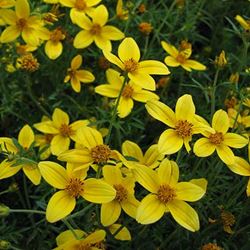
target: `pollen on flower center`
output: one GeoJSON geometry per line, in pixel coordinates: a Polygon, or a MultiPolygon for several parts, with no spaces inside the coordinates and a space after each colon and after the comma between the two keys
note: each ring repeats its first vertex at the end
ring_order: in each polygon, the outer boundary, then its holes
{"type": "Polygon", "coordinates": [[[60,134],[65,137],[66,137],[70,136],[74,134],[74,131],[70,128],[71,127],[66,124],[62,124],[59,130],[60,130],[60,134]]]}
{"type": "Polygon", "coordinates": [[[98,164],[107,162],[110,157],[111,153],[111,151],[109,147],[109,146],[102,144],[103,145],[98,145],[95,147],[91,149],[91,155],[94,161],[94,162],[98,164]]]}
{"type": "Polygon", "coordinates": [[[178,135],[183,138],[188,137],[192,135],[192,130],[193,124],[190,123],[186,120],[179,120],[176,125],[175,128],[178,135]]]}
{"type": "Polygon", "coordinates": [[[45,134],[45,140],[47,144],[50,144],[51,140],[52,140],[53,136],[52,134],[45,134]]]}
{"type": "Polygon", "coordinates": [[[183,63],[185,63],[186,59],[185,55],[181,53],[179,53],[176,58],[177,61],[182,64],[183,63]]]}
{"type": "Polygon", "coordinates": [[[216,132],[215,134],[211,134],[209,137],[210,142],[216,145],[222,144],[220,143],[224,140],[223,135],[221,132],[216,132]]]}
{"type": "Polygon", "coordinates": [[[122,96],[125,98],[127,98],[127,99],[132,97],[133,93],[134,90],[132,86],[128,85],[126,85],[123,90],[122,92],[122,96]]]}
{"type": "Polygon", "coordinates": [[[26,26],[27,22],[28,21],[24,18],[21,18],[16,21],[16,26],[21,30],[26,26]]]}
{"type": "Polygon", "coordinates": [[[86,9],[87,5],[85,1],[86,0],[76,0],[75,5],[74,7],[79,10],[83,10],[86,9]]]}
{"type": "Polygon", "coordinates": [[[175,190],[168,185],[166,184],[162,185],[161,184],[157,193],[157,197],[161,202],[166,204],[167,203],[170,201],[172,201],[176,196],[175,190]]]}
{"type": "Polygon", "coordinates": [[[116,191],[116,195],[115,200],[119,201],[117,202],[121,202],[126,199],[127,199],[128,193],[127,189],[126,188],[125,189],[123,185],[119,184],[116,184],[112,186],[114,187],[116,191]]]}
{"type": "Polygon", "coordinates": [[[90,244],[83,244],[85,243],[79,245],[79,244],[73,246],[73,250],[90,250],[92,248],[90,244]]]}
{"type": "Polygon", "coordinates": [[[65,37],[65,36],[62,31],[58,28],[59,29],[55,29],[54,32],[53,30],[50,36],[50,40],[55,43],[59,42],[59,41],[64,39],[65,37]]]}
{"type": "Polygon", "coordinates": [[[90,31],[92,33],[90,34],[97,35],[101,33],[101,26],[98,24],[93,24],[93,25],[90,31]]]}
{"type": "Polygon", "coordinates": [[[133,58],[129,58],[131,59],[124,61],[124,63],[125,71],[128,72],[132,73],[136,71],[138,69],[139,65],[138,61],[137,63],[133,58]]]}
{"type": "Polygon", "coordinates": [[[30,53],[26,54],[17,59],[17,61],[19,65],[20,68],[29,72],[33,72],[37,70],[38,70],[39,66],[39,64],[36,58],[30,53]]]}
{"type": "Polygon", "coordinates": [[[84,190],[84,182],[78,178],[71,178],[68,184],[65,189],[68,192],[70,196],[75,198],[79,197],[79,196],[84,190]]]}

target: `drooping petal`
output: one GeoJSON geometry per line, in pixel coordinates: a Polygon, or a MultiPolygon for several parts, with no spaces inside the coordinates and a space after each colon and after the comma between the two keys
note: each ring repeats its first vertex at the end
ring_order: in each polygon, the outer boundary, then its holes
{"type": "Polygon", "coordinates": [[[11,166],[15,163],[12,161],[12,162],[5,160],[0,163],[0,180],[3,179],[9,178],[10,177],[16,174],[22,167],[20,166],[11,166]]]}
{"type": "Polygon", "coordinates": [[[149,74],[163,75],[167,75],[171,73],[170,72],[166,66],[166,65],[159,61],[155,60],[146,60],[139,63],[140,72],[142,73],[149,74]]]}
{"type": "Polygon", "coordinates": [[[69,181],[69,179],[65,168],[58,164],[50,161],[41,161],[40,163],[39,161],[38,167],[40,171],[42,176],[45,180],[48,183],[52,186],[59,189],[64,189],[67,185],[69,181]]]}
{"type": "Polygon", "coordinates": [[[85,48],[89,46],[94,40],[94,38],[92,34],[89,31],[83,30],[79,32],[75,37],[73,42],[73,46],[78,49],[85,48]]]}
{"type": "Polygon", "coordinates": [[[142,200],[137,210],[137,212],[136,219],[138,223],[145,224],[150,224],[155,222],[161,219],[162,216],[164,215],[166,207],[163,203],[158,200],[157,196],[152,194],[149,194],[142,200]]]}
{"type": "Polygon", "coordinates": [[[234,164],[230,165],[227,165],[231,171],[237,174],[244,176],[250,176],[250,165],[247,161],[240,157],[235,157],[235,161],[234,164]]]}
{"type": "Polygon", "coordinates": [[[183,145],[183,139],[180,137],[178,135],[174,129],[167,129],[161,134],[158,143],[158,148],[160,153],[165,154],[173,154],[179,151],[183,145]]]}
{"type": "Polygon", "coordinates": [[[35,185],[39,185],[41,180],[41,175],[40,171],[37,166],[33,166],[25,165],[23,166],[23,170],[25,174],[31,182],[35,185]]]}
{"type": "Polygon", "coordinates": [[[51,223],[57,222],[58,221],[64,218],[72,212],[75,207],[76,203],[76,202],[75,198],[71,197],[67,192],[63,190],[64,191],[59,191],[54,194],[49,201],[46,211],[46,219],[51,223]]]}
{"type": "Polygon", "coordinates": [[[108,51],[105,51],[104,49],[103,53],[105,58],[110,62],[116,65],[121,69],[124,70],[124,66],[120,59],[116,56],[108,51]]]}
{"type": "Polygon", "coordinates": [[[176,115],[176,119],[179,120],[186,120],[192,122],[195,114],[195,106],[193,102],[192,97],[191,95],[186,94],[182,96],[177,100],[175,111],[176,115]]]}
{"type": "Polygon", "coordinates": [[[131,112],[133,108],[134,104],[133,99],[129,98],[125,98],[121,97],[119,103],[117,110],[118,112],[118,116],[121,118],[123,118],[129,115],[131,112]]]}
{"type": "Polygon", "coordinates": [[[102,204],[101,209],[101,221],[102,225],[107,226],[109,226],[115,223],[118,219],[121,213],[121,206],[118,201],[114,200],[105,204],[102,204]]]}
{"type": "Polygon", "coordinates": [[[115,199],[116,193],[116,191],[112,186],[101,180],[91,178],[84,181],[84,192],[82,193],[82,197],[88,201],[99,204],[102,203],[106,203],[111,201],[115,199]]]}
{"type": "Polygon", "coordinates": [[[78,93],[81,91],[81,84],[79,79],[75,76],[74,75],[71,79],[70,84],[71,82],[71,86],[74,91],[78,93]]]}
{"type": "Polygon", "coordinates": [[[134,196],[135,195],[130,195],[128,198],[122,201],[121,202],[121,206],[125,213],[129,215],[130,217],[135,218],[136,218],[137,209],[140,203],[134,196]]]}
{"type": "Polygon", "coordinates": [[[178,51],[174,46],[170,44],[165,42],[166,41],[162,41],[161,44],[163,48],[167,53],[173,57],[176,57],[178,55],[178,51]]]}
{"type": "Polygon", "coordinates": [[[155,85],[155,81],[154,78],[149,75],[150,74],[141,73],[140,70],[135,71],[137,72],[130,73],[129,71],[128,76],[136,85],[137,85],[145,89],[154,91],[156,89],[155,85]]]}
{"type": "Polygon", "coordinates": [[[153,144],[155,145],[150,146],[147,151],[146,151],[144,156],[143,163],[147,166],[153,169],[157,167],[160,163],[160,162],[164,157],[164,155],[160,153],[158,149],[158,145],[157,144],[153,144]]]}
{"type": "Polygon", "coordinates": [[[20,131],[18,135],[18,141],[21,146],[25,149],[29,149],[32,143],[34,142],[35,138],[34,133],[30,126],[29,125],[25,125],[20,131]]]}
{"type": "Polygon", "coordinates": [[[175,127],[176,119],[173,110],[163,103],[159,101],[155,100],[151,100],[147,102],[145,106],[149,114],[156,119],[162,122],[171,127],[175,127]]]}
{"type": "Polygon", "coordinates": [[[29,17],[30,13],[30,9],[29,4],[27,0],[17,0],[15,6],[15,10],[17,17],[21,19],[21,18],[26,19],[29,17]]]}
{"type": "Polygon", "coordinates": [[[230,147],[235,148],[241,148],[247,145],[248,141],[248,139],[242,136],[235,133],[227,133],[224,135],[224,139],[223,143],[230,147]]]}
{"type": "Polygon", "coordinates": [[[132,157],[136,159],[140,162],[144,161],[143,160],[143,153],[139,146],[135,143],[131,141],[127,140],[124,143],[123,141],[122,148],[122,153],[125,157],[128,156],[132,157]]]}
{"type": "Polygon", "coordinates": [[[194,60],[189,60],[191,59],[185,61],[185,66],[195,70],[206,70],[206,66],[194,60]]]}
{"type": "Polygon", "coordinates": [[[176,67],[180,66],[180,64],[175,58],[171,56],[167,56],[164,60],[165,64],[171,67],[176,67]]]}
{"type": "Polygon", "coordinates": [[[119,40],[124,38],[124,33],[122,32],[117,28],[113,26],[107,25],[102,28],[102,36],[107,39],[110,40],[119,40]]]}
{"type": "Polygon", "coordinates": [[[95,8],[95,9],[91,15],[92,19],[94,24],[100,24],[98,25],[103,26],[107,23],[108,19],[108,12],[107,8],[103,5],[99,5],[99,6],[95,8]]]}
{"type": "Polygon", "coordinates": [[[216,150],[218,155],[223,162],[228,165],[234,164],[235,160],[235,158],[234,154],[231,149],[227,146],[223,144],[222,144],[218,146],[217,145],[216,150]]]}
{"type": "Polygon", "coordinates": [[[110,84],[102,84],[104,85],[100,85],[96,87],[95,88],[95,92],[103,96],[110,97],[110,98],[114,98],[118,97],[120,90],[120,89],[115,86],[114,86],[110,84]]]}
{"type": "Polygon", "coordinates": [[[104,166],[102,170],[103,172],[104,180],[108,183],[113,186],[113,185],[120,184],[122,181],[122,174],[120,169],[114,166],[110,166],[106,165],[107,166],[104,166]]]}
{"type": "Polygon", "coordinates": [[[199,200],[205,194],[205,190],[202,188],[196,185],[189,182],[179,182],[175,187],[176,195],[177,195],[176,199],[180,200],[189,201],[191,202],[199,200]]]}
{"type": "Polygon", "coordinates": [[[171,214],[176,221],[178,223],[185,228],[193,232],[196,231],[198,231],[200,226],[199,224],[199,220],[197,212],[189,205],[185,202],[180,200],[173,200],[167,204],[167,206],[169,209],[171,214]]]}
{"type": "Polygon", "coordinates": [[[195,154],[199,157],[206,157],[213,154],[214,150],[215,152],[216,145],[210,142],[209,139],[205,138],[201,138],[195,142],[193,150],[195,154]]]}
{"type": "Polygon", "coordinates": [[[45,52],[48,57],[52,60],[54,60],[58,58],[62,53],[63,49],[63,46],[61,42],[57,42],[47,41],[45,45],[45,52]]]}
{"type": "Polygon", "coordinates": [[[218,132],[220,132],[224,134],[228,131],[229,127],[229,119],[228,115],[224,110],[220,109],[221,110],[216,111],[213,116],[212,121],[212,127],[218,132]]]}
{"type": "Polygon", "coordinates": [[[57,156],[58,155],[63,152],[64,152],[69,149],[70,142],[70,138],[62,136],[63,135],[55,135],[51,141],[51,150],[52,154],[57,156]]]}
{"type": "Polygon", "coordinates": [[[19,29],[15,26],[10,26],[6,28],[1,34],[1,35],[0,39],[1,43],[8,43],[14,41],[20,34],[21,33],[19,29]]]}
{"type": "Polygon", "coordinates": [[[124,62],[130,59],[132,59],[136,61],[137,63],[140,59],[140,50],[135,40],[131,37],[126,37],[121,43],[118,48],[118,55],[122,62],[124,62]]]}

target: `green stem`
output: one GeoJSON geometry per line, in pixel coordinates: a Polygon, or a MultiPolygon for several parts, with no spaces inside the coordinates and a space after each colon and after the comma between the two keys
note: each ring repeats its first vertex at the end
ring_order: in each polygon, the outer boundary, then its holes
{"type": "Polygon", "coordinates": [[[239,67],[238,72],[241,72],[244,66],[246,66],[247,58],[248,51],[249,45],[248,41],[242,36],[243,46],[243,48],[241,58],[239,67]]]}
{"type": "Polygon", "coordinates": [[[128,78],[127,73],[124,78],[124,80],[118,96],[115,106],[113,110],[111,119],[108,130],[108,133],[105,139],[105,144],[108,145],[110,138],[112,130],[112,128],[113,128],[117,113],[117,109],[119,104],[122,93],[125,86],[128,78]]]}
{"type": "Polygon", "coordinates": [[[215,111],[215,103],[216,87],[218,80],[218,79],[220,68],[218,67],[216,71],[213,83],[211,95],[211,109],[210,118],[211,118],[210,120],[212,121],[212,118],[215,111]]]}
{"type": "Polygon", "coordinates": [[[0,196],[4,194],[11,192],[7,189],[7,190],[0,192],[0,196]]]}
{"type": "Polygon", "coordinates": [[[12,213],[26,213],[37,214],[41,214],[45,215],[46,213],[43,211],[38,210],[24,209],[10,209],[9,212],[12,213]]]}
{"type": "Polygon", "coordinates": [[[89,205],[84,208],[80,211],[73,214],[69,216],[67,217],[71,219],[72,219],[80,216],[86,213],[89,209],[93,207],[94,205],[95,204],[91,203],[89,205]]]}

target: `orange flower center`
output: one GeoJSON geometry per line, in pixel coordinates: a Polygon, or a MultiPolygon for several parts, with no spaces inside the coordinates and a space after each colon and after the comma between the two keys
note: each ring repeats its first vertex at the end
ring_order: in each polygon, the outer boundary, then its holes
{"type": "Polygon", "coordinates": [[[131,98],[133,94],[134,89],[129,85],[126,85],[123,90],[122,92],[122,96],[127,99],[131,98]]]}
{"type": "Polygon", "coordinates": [[[209,137],[210,142],[216,145],[222,144],[220,143],[224,140],[223,135],[221,132],[216,132],[215,134],[211,134],[209,137]]]}
{"type": "Polygon", "coordinates": [[[85,243],[82,244],[78,245],[80,244],[75,245],[73,249],[76,250],[91,250],[92,246],[91,248],[91,245],[87,244],[83,244],[85,243]]]}
{"type": "Polygon", "coordinates": [[[26,54],[24,54],[24,55],[17,59],[17,61],[20,66],[20,68],[29,72],[33,72],[37,70],[38,70],[40,64],[39,63],[35,57],[30,53],[26,54]]]}
{"type": "Polygon", "coordinates": [[[98,24],[93,24],[92,29],[91,27],[90,33],[93,35],[97,35],[101,33],[101,26],[98,24]]]}
{"type": "Polygon", "coordinates": [[[188,137],[192,135],[192,130],[193,124],[190,123],[186,120],[179,120],[176,125],[175,128],[178,135],[179,136],[183,138],[188,137]]]}
{"type": "Polygon", "coordinates": [[[103,145],[98,145],[95,147],[91,149],[91,155],[95,163],[99,164],[106,163],[110,157],[111,153],[111,151],[109,147],[109,146],[102,144],[103,145]]]}
{"type": "Polygon", "coordinates": [[[124,187],[124,186],[120,184],[117,184],[112,186],[114,187],[116,191],[116,195],[115,200],[119,201],[117,202],[121,202],[126,199],[127,199],[128,193],[127,189],[125,188],[124,187]]]}
{"type": "Polygon", "coordinates": [[[70,127],[70,126],[66,124],[62,124],[59,130],[61,135],[65,137],[68,137],[74,134],[74,132],[70,127]]]}
{"type": "Polygon", "coordinates": [[[201,249],[202,250],[222,250],[221,246],[220,248],[216,243],[210,243],[203,245],[201,249]]]}
{"type": "Polygon", "coordinates": [[[176,196],[175,190],[168,185],[166,184],[162,185],[161,184],[157,193],[157,197],[161,202],[166,204],[167,203],[170,201],[172,201],[176,196]]]}
{"type": "Polygon", "coordinates": [[[75,198],[79,197],[79,196],[84,190],[84,183],[81,179],[77,178],[71,178],[68,184],[65,189],[68,192],[70,196],[75,198]]]}
{"type": "Polygon", "coordinates": [[[19,28],[17,29],[23,30],[27,24],[27,20],[25,18],[21,18],[16,21],[16,26],[19,28]]]}
{"type": "Polygon", "coordinates": [[[50,40],[55,43],[59,42],[59,41],[64,39],[65,37],[65,36],[61,30],[59,29],[61,28],[58,28],[53,31],[52,32],[50,36],[50,40]]]}
{"type": "Polygon", "coordinates": [[[86,9],[87,8],[87,4],[86,4],[85,0],[76,0],[75,3],[74,7],[79,10],[81,11],[86,9]]]}
{"type": "Polygon", "coordinates": [[[138,69],[139,65],[138,61],[137,63],[133,58],[129,58],[131,59],[124,61],[124,63],[125,71],[128,72],[132,73],[136,71],[138,69]]]}
{"type": "Polygon", "coordinates": [[[184,54],[180,53],[179,53],[176,58],[177,61],[181,64],[185,63],[186,59],[186,56],[184,54]]]}
{"type": "Polygon", "coordinates": [[[47,144],[50,144],[51,140],[52,140],[53,136],[52,134],[45,134],[45,140],[47,144]]]}

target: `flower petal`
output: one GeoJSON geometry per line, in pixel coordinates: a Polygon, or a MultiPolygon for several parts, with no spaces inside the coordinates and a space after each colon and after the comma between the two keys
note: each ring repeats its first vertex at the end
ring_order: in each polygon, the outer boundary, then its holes
{"type": "Polygon", "coordinates": [[[191,60],[189,59],[185,61],[185,66],[195,70],[205,70],[207,69],[206,66],[194,60],[191,60]]]}
{"type": "Polygon", "coordinates": [[[132,157],[136,159],[140,162],[144,161],[143,160],[143,153],[139,146],[135,143],[131,141],[127,140],[124,143],[123,141],[122,148],[122,153],[125,157],[128,156],[132,157]]]}
{"type": "Polygon", "coordinates": [[[179,120],[186,120],[192,122],[195,114],[195,106],[193,102],[192,97],[191,95],[186,94],[182,96],[177,100],[175,111],[176,115],[176,119],[179,120]]]}
{"type": "Polygon", "coordinates": [[[111,51],[112,49],[112,45],[110,40],[100,35],[96,35],[94,38],[94,43],[95,41],[96,46],[102,50],[111,51]]]}
{"type": "Polygon", "coordinates": [[[103,50],[104,57],[110,62],[116,65],[121,69],[124,70],[124,66],[120,59],[119,58],[108,51],[103,50]]]}
{"type": "Polygon", "coordinates": [[[29,4],[27,0],[17,0],[15,6],[15,10],[17,17],[21,19],[21,18],[26,19],[29,17],[30,13],[30,9],[29,4]]]}
{"type": "Polygon", "coordinates": [[[160,97],[156,94],[152,92],[145,90],[141,90],[143,89],[138,90],[134,89],[134,91],[132,97],[134,100],[145,103],[150,100],[154,100],[152,99],[158,100],[159,98],[160,97]]]}
{"type": "Polygon", "coordinates": [[[122,62],[124,62],[130,59],[132,59],[136,61],[137,63],[140,59],[140,50],[135,40],[131,37],[126,37],[121,43],[118,48],[118,55],[122,62]]]}
{"type": "Polygon", "coordinates": [[[51,141],[51,150],[52,154],[57,156],[58,155],[63,152],[69,149],[70,142],[70,138],[59,135],[55,135],[51,141]]]}
{"type": "Polygon", "coordinates": [[[21,33],[19,29],[15,26],[10,26],[6,28],[1,34],[1,35],[0,39],[1,43],[6,43],[14,41],[21,33]]]}
{"type": "Polygon", "coordinates": [[[33,166],[25,165],[23,168],[23,170],[25,174],[31,182],[35,185],[39,185],[41,181],[41,174],[37,166],[33,166]]]}
{"type": "Polygon", "coordinates": [[[145,153],[143,161],[144,165],[148,166],[149,167],[154,169],[155,168],[160,164],[160,162],[164,157],[164,155],[159,153],[158,146],[159,145],[155,144],[149,147],[145,153]]]}
{"type": "Polygon", "coordinates": [[[100,24],[98,25],[103,26],[107,23],[108,19],[108,12],[107,8],[103,5],[99,5],[99,6],[95,8],[95,9],[91,15],[92,19],[94,24],[100,24]]]}
{"type": "Polygon", "coordinates": [[[18,135],[18,141],[21,146],[25,149],[29,149],[32,143],[34,142],[35,138],[34,133],[30,126],[29,125],[25,125],[20,131],[18,135]]]}
{"type": "Polygon", "coordinates": [[[80,55],[78,55],[74,57],[71,61],[71,69],[76,70],[82,65],[82,56],[80,55]]]}
{"type": "Polygon", "coordinates": [[[180,66],[180,64],[175,58],[171,56],[166,56],[168,57],[165,57],[164,61],[166,65],[170,66],[171,67],[176,67],[180,66]]]}
{"type": "Polygon", "coordinates": [[[131,217],[134,218],[136,218],[137,209],[140,203],[134,196],[135,195],[132,195],[128,196],[128,198],[122,201],[121,202],[121,206],[122,208],[125,212],[127,214],[131,217]]]}
{"type": "MultiPolygon", "coordinates": [[[[124,241],[125,240],[129,240],[127,241],[131,240],[131,235],[128,229],[124,226],[123,227],[115,236],[114,235],[115,239],[124,241]]],[[[114,224],[110,226],[109,229],[111,233],[112,234],[116,233],[121,227],[123,225],[118,224],[114,224]]]]}
{"type": "Polygon", "coordinates": [[[22,167],[20,166],[11,166],[15,163],[13,161],[9,161],[5,160],[0,163],[0,180],[3,179],[9,178],[10,177],[16,174],[22,167]]]}
{"type": "Polygon", "coordinates": [[[193,150],[196,156],[197,155],[199,157],[206,157],[212,155],[215,150],[216,146],[216,145],[210,142],[209,139],[205,138],[201,138],[195,142],[193,150]]]}
{"type": "Polygon", "coordinates": [[[179,182],[175,187],[176,195],[177,195],[176,199],[181,200],[188,201],[192,201],[190,202],[196,201],[200,199],[204,196],[205,192],[206,191],[202,188],[192,183],[188,182],[179,182]]]}
{"type": "Polygon", "coordinates": [[[102,204],[101,209],[101,222],[103,226],[109,226],[113,224],[118,220],[121,213],[121,206],[118,201],[114,200],[105,204],[102,204]]]}
{"type": "Polygon", "coordinates": [[[235,160],[235,158],[234,154],[231,149],[227,146],[223,144],[222,144],[218,146],[217,145],[216,150],[218,155],[223,162],[228,165],[234,164],[235,160]]]}
{"type": "Polygon", "coordinates": [[[237,174],[244,176],[250,176],[250,165],[247,161],[240,157],[235,157],[235,162],[231,165],[227,165],[231,171],[237,174]]]}
{"type": "Polygon", "coordinates": [[[114,166],[110,166],[106,165],[107,166],[104,166],[102,170],[103,172],[104,180],[108,183],[113,186],[113,185],[120,184],[122,181],[122,174],[119,168],[118,168],[114,166]]]}
{"type": "Polygon", "coordinates": [[[104,85],[100,85],[96,87],[95,88],[95,92],[103,96],[109,97],[112,98],[117,98],[119,94],[120,90],[120,89],[117,88],[117,87],[110,84],[102,84],[104,85]]]}
{"type": "Polygon", "coordinates": [[[248,143],[248,139],[240,135],[233,133],[227,133],[224,135],[224,139],[223,143],[230,147],[237,148],[241,148],[247,145],[248,143]]]}
{"type": "Polygon", "coordinates": [[[76,9],[71,9],[70,13],[70,17],[71,17],[73,23],[74,23],[84,30],[88,30],[87,31],[91,30],[91,29],[93,25],[91,21],[84,13],[77,11],[74,10],[76,9]]]}
{"type": "Polygon", "coordinates": [[[147,74],[165,75],[171,74],[170,73],[170,72],[166,66],[166,65],[159,61],[155,60],[146,60],[141,62],[140,61],[139,66],[140,72],[147,74]]]}
{"type": "Polygon", "coordinates": [[[49,41],[46,42],[45,47],[45,52],[48,57],[52,60],[54,60],[58,58],[62,53],[63,49],[63,46],[61,42],[53,42],[49,40],[49,41]]]}
{"type": "Polygon", "coordinates": [[[37,123],[33,125],[37,130],[43,133],[50,134],[58,134],[59,132],[59,131],[54,125],[52,121],[45,121],[43,122],[37,123]]]}
{"type": "Polygon", "coordinates": [[[79,32],[75,37],[73,42],[73,46],[78,49],[82,48],[86,48],[87,47],[94,41],[94,37],[93,36],[89,31],[83,30],[79,32]]]}
{"type": "Polygon", "coordinates": [[[68,125],[69,123],[69,117],[67,113],[62,110],[58,108],[56,108],[53,113],[52,117],[53,123],[56,126],[54,127],[60,128],[63,124],[68,125]]]}
{"type": "Polygon", "coordinates": [[[107,25],[102,28],[102,35],[105,39],[112,40],[119,40],[124,38],[124,33],[122,32],[117,28],[113,26],[107,25]]]}
{"type": "Polygon", "coordinates": [[[213,129],[214,129],[218,132],[220,132],[224,134],[228,131],[229,127],[229,119],[228,115],[224,110],[220,109],[221,110],[216,111],[213,116],[212,121],[212,125],[213,129]]]}
{"type": "Polygon", "coordinates": [[[77,71],[76,72],[76,76],[81,82],[85,83],[89,83],[94,81],[95,79],[94,75],[89,71],[85,70],[79,70],[77,71]]]}
{"type": "Polygon", "coordinates": [[[142,72],[141,73],[139,68],[138,71],[132,73],[128,73],[128,77],[137,85],[145,89],[154,91],[156,89],[155,85],[155,81],[153,77],[152,77],[148,74],[146,74],[142,72]]]}
{"type": "Polygon", "coordinates": [[[127,98],[121,97],[119,102],[117,110],[118,112],[118,116],[121,118],[123,118],[129,115],[131,112],[133,108],[134,104],[133,99],[129,98],[127,98]]]}
{"type": "Polygon", "coordinates": [[[163,48],[167,53],[173,57],[176,57],[177,56],[179,52],[178,51],[174,46],[170,44],[165,42],[166,41],[162,41],[161,44],[163,48]]]}

